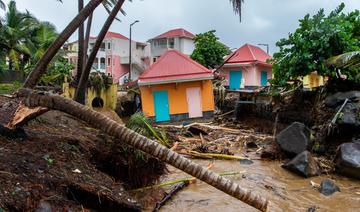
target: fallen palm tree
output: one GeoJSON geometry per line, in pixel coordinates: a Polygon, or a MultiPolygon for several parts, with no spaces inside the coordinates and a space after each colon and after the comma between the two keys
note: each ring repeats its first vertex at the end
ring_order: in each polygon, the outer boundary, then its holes
{"type": "Polygon", "coordinates": [[[45,92],[39,92],[28,89],[20,89],[16,96],[25,98],[25,105],[29,107],[43,107],[64,112],[74,116],[88,123],[94,127],[102,130],[108,134],[117,138],[135,148],[143,151],[197,178],[222,191],[240,200],[249,205],[262,211],[266,211],[268,207],[269,201],[265,198],[239,186],[230,180],[208,170],[197,164],[196,164],[177,153],[167,148],[162,145],[143,136],[123,126],[101,114],[85,106],[60,96],[45,92]]]}

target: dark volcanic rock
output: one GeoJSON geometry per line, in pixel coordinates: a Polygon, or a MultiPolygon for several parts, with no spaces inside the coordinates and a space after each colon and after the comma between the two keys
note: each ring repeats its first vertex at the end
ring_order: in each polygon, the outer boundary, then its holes
{"type": "Polygon", "coordinates": [[[345,107],[343,108],[342,113],[342,114],[337,121],[338,124],[343,125],[344,125],[356,128],[360,127],[360,103],[347,103],[345,107]]]}
{"type": "Polygon", "coordinates": [[[337,172],[346,176],[355,178],[360,179],[360,142],[355,142],[357,143],[346,143],[341,145],[337,156],[336,164],[336,168],[337,172]]]}
{"type": "Polygon", "coordinates": [[[244,160],[240,160],[240,164],[245,165],[250,165],[254,163],[252,160],[246,159],[242,159],[244,160]]]}
{"type": "Polygon", "coordinates": [[[297,155],[306,150],[310,150],[312,147],[312,143],[310,139],[310,135],[311,135],[310,131],[304,124],[297,122],[295,122],[282,131],[277,135],[276,140],[282,151],[283,151],[289,156],[293,157],[297,155]]]}
{"type": "Polygon", "coordinates": [[[333,95],[329,96],[325,99],[325,102],[326,106],[332,107],[336,107],[342,104],[345,100],[347,98],[354,101],[359,101],[360,99],[360,91],[351,91],[347,92],[339,92],[333,95]]]}
{"type": "Polygon", "coordinates": [[[282,167],[286,169],[302,176],[307,177],[317,176],[321,174],[320,168],[319,167],[317,163],[312,156],[310,152],[306,151],[304,151],[298,155],[293,159],[289,162],[283,165],[282,167]]]}
{"type": "Polygon", "coordinates": [[[319,192],[326,196],[329,196],[336,192],[340,192],[340,188],[336,185],[335,184],[332,180],[326,179],[322,181],[320,185],[319,192]]]}

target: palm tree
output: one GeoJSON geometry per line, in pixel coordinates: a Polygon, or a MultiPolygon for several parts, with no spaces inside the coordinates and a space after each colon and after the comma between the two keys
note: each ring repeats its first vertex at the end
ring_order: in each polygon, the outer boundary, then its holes
{"type": "Polygon", "coordinates": [[[29,75],[24,83],[24,87],[33,88],[44,73],[46,72],[46,68],[58,51],[64,44],[74,32],[86,19],[96,8],[103,0],[91,0],[86,6],[69,24],[59,35],[58,37],[47,50],[43,56],[38,62],[33,70],[29,75]]]}
{"type": "Polygon", "coordinates": [[[354,52],[349,52],[336,56],[329,58],[326,62],[327,65],[329,66],[333,66],[337,68],[359,68],[360,66],[360,51],[352,51],[354,52]]]}
{"type": "Polygon", "coordinates": [[[6,57],[8,58],[9,66],[8,65],[9,70],[20,70],[20,63],[26,62],[26,58],[29,58],[30,52],[26,45],[26,41],[30,38],[29,34],[32,31],[33,27],[37,25],[36,20],[31,14],[27,13],[22,13],[18,11],[16,5],[15,1],[10,1],[7,12],[6,12],[4,21],[0,30],[0,51],[5,53],[6,57]]]}
{"type": "Polygon", "coordinates": [[[87,61],[76,90],[74,100],[82,104],[85,104],[85,97],[88,79],[90,74],[93,63],[96,57],[97,53],[100,48],[104,38],[111,25],[116,18],[116,17],[122,6],[125,0],[118,0],[102,28],[97,38],[91,53],[87,61]]]}
{"type": "Polygon", "coordinates": [[[91,109],[70,99],[67,99],[59,95],[49,93],[39,92],[24,88],[26,89],[20,89],[17,95],[20,97],[25,97],[25,104],[29,107],[43,107],[64,112],[85,121],[94,127],[100,129],[110,135],[118,138],[120,142],[124,142],[129,145],[161,160],[197,178],[222,191],[262,211],[266,211],[269,203],[266,199],[259,196],[246,189],[242,188],[238,185],[230,180],[210,171],[162,145],[143,136],[108,118],[106,116],[91,109]]]}
{"type": "MultiPolygon", "coordinates": [[[[78,50],[77,69],[75,79],[76,84],[78,84],[79,81],[82,73],[85,60],[84,62],[85,57],[84,56],[85,52],[84,51],[84,23],[81,23],[78,29],[78,50]]],[[[84,0],[78,0],[78,12],[80,13],[84,6],[84,0]]]]}

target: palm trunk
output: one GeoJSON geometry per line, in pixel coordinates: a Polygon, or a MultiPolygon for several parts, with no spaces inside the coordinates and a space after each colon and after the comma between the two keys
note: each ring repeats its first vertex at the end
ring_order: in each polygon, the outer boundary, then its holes
{"type": "Polygon", "coordinates": [[[106,117],[106,116],[76,102],[58,95],[44,92],[38,92],[27,89],[21,89],[18,93],[18,97],[26,97],[25,104],[29,107],[37,107],[39,106],[61,111],[67,113],[87,122],[89,124],[96,128],[100,129],[110,135],[116,137],[121,141],[133,147],[142,151],[163,161],[197,178],[222,191],[244,202],[245,203],[262,211],[266,211],[269,203],[266,199],[259,196],[246,189],[242,188],[238,185],[230,180],[220,176],[197,164],[196,164],[162,145],[143,136],[106,117]]]}
{"type": "Polygon", "coordinates": [[[103,0],[91,0],[87,5],[70,23],[62,32],[58,37],[47,50],[41,59],[37,63],[33,71],[29,75],[24,83],[24,87],[33,88],[41,77],[46,71],[46,68],[58,51],[74,32],[86,19],[96,8],[103,0]]]}
{"type": "Polygon", "coordinates": [[[11,59],[9,59],[9,63],[8,67],[11,72],[13,71],[13,60],[11,59]]]}
{"type": "Polygon", "coordinates": [[[92,23],[93,13],[91,13],[88,18],[87,23],[86,31],[85,35],[84,48],[84,61],[83,59],[84,65],[85,65],[87,61],[87,55],[89,43],[90,38],[91,30],[92,23]]]}
{"type": "Polygon", "coordinates": [[[86,65],[75,93],[75,98],[74,96],[75,101],[76,101],[82,104],[85,104],[85,97],[87,85],[88,80],[93,63],[100,48],[104,38],[111,25],[115,19],[124,2],[124,0],[119,0],[114,7],[102,28],[98,36],[91,53],[87,61],[86,65]]]}
{"type": "MultiPolygon", "coordinates": [[[[79,26],[78,33],[78,58],[77,69],[75,79],[75,84],[77,85],[80,80],[81,75],[83,71],[84,61],[84,22],[79,26]]],[[[84,6],[84,1],[82,0],[78,0],[78,12],[80,13],[84,6]]]]}

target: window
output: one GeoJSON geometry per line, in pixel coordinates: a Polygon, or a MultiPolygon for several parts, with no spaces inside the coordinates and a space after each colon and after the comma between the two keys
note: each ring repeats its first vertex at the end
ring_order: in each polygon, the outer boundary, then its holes
{"type": "Polygon", "coordinates": [[[108,44],[108,48],[110,51],[111,47],[111,42],[109,42],[108,44]]]}
{"type": "Polygon", "coordinates": [[[102,43],[100,47],[100,51],[105,51],[105,43],[102,43]]]}
{"type": "Polygon", "coordinates": [[[155,63],[157,59],[155,56],[153,59],[153,63],[155,63]]]}
{"type": "Polygon", "coordinates": [[[109,56],[108,59],[107,65],[108,67],[111,66],[111,58],[109,56]]]}
{"type": "Polygon", "coordinates": [[[169,38],[168,41],[168,47],[172,49],[174,49],[175,43],[174,38],[169,38]]]}
{"type": "Polygon", "coordinates": [[[115,59],[113,59],[113,66],[115,66],[115,59]]]}

